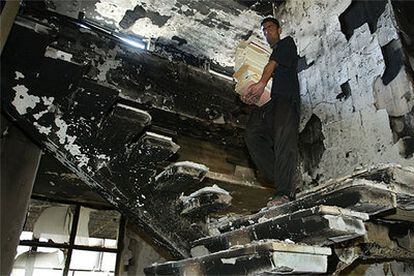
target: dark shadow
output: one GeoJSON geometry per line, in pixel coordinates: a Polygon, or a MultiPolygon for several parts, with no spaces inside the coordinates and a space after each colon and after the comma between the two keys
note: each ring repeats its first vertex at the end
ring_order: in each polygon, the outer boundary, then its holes
{"type": "Polygon", "coordinates": [[[313,114],[307,123],[304,129],[299,135],[299,146],[300,154],[305,171],[312,175],[313,171],[317,168],[319,163],[326,148],[325,147],[323,142],[325,138],[322,132],[322,124],[320,119],[314,114],[313,114]]]}
{"type": "Polygon", "coordinates": [[[339,16],[340,26],[341,24],[341,30],[345,35],[348,41],[353,34],[355,29],[361,26],[365,23],[368,23],[371,33],[375,32],[377,28],[377,22],[379,17],[385,10],[385,6],[387,1],[383,0],[377,1],[359,1],[353,0],[349,7],[339,16]]]}
{"type": "Polygon", "coordinates": [[[386,66],[383,74],[381,78],[384,85],[388,85],[399,73],[404,63],[403,58],[403,52],[401,46],[400,40],[393,40],[381,48],[384,60],[385,66],[386,66]]]}

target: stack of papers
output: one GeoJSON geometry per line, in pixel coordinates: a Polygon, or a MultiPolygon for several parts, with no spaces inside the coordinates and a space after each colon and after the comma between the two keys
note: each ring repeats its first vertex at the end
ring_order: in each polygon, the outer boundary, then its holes
{"type": "MultiPolygon", "coordinates": [[[[270,48],[269,48],[260,42],[256,41],[241,41],[236,49],[235,66],[235,72],[233,76],[236,80],[237,84],[236,85],[235,90],[238,94],[243,95],[246,93],[249,86],[259,81],[262,73],[265,66],[268,62],[270,54],[270,48]]],[[[261,106],[270,100],[270,95],[272,80],[270,80],[267,85],[264,92],[259,100],[255,105],[261,106]]]]}

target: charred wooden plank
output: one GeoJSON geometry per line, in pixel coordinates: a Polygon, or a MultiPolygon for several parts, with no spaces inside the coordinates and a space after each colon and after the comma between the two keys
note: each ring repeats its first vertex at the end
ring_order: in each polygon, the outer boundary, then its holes
{"type": "Polygon", "coordinates": [[[236,248],[215,253],[204,256],[173,262],[169,262],[148,267],[144,270],[146,275],[186,275],[191,272],[191,275],[256,275],[262,273],[324,273],[327,269],[327,258],[331,253],[330,248],[292,244],[269,240],[249,244],[240,248],[236,248]]]}
{"type": "Polygon", "coordinates": [[[170,165],[166,168],[160,174],[155,177],[155,190],[162,191],[167,191],[175,193],[180,193],[184,192],[193,187],[198,185],[203,180],[206,173],[207,173],[208,169],[205,165],[199,164],[192,162],[186,161],[178,162],[170,165]]]}
{"type": "Polygon", "coordinates": [[[204,246],[211,252],[216,252],[221,250],[225,250],[236,245],[243,245],[255,240],[272,239],[277,239],[282,240],[289,239],[295,242],[304,242],[309,244],[326,245],[354,238],[365,234],[365,229],[363,221],[368,219],[368,215],[363,213],[355,212],[349,210],[331,206],[318,206],[309,209],[301,210],[291,214],[283,215],[273,218],[267,219],[244,228],[239,229],[216,236],[207,237],[197,240],[192,244],[195,246],[204,246]]]}

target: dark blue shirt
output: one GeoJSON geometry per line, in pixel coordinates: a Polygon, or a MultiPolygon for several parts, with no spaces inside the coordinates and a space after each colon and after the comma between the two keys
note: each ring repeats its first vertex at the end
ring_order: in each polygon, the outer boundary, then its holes
{"type": "Polygon", "coordinates": [[[280,41],[274,45],[272,53],[269,60],[274,60],[279,64],[276,68],[273,73],[273,81],[271,91],[271,98],[275,100],[280,97],[295,103],[300,104],[299,85],[297,70],[298,60],[297,49],[296,45],[292,37],[288,36],[280,41]]]}

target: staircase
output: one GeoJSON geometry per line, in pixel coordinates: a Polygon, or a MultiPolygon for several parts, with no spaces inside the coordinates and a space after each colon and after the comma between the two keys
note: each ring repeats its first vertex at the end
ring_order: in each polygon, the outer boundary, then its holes
{"type": "Polygon", "coordinates": [[[192,241],[191,258],[179,261],[153,265],[145,270],[146,275],[224,275],[313,274],[338,273],[357,259],[385,259],[389,258],[414,260],[414,245],[412,230],[408,230],[406,238],[411,239],[409,249],[398,246],[384,245],[387,239],[377,233],[386,233],[391,236],[391,231],[387,230],[386,221],[405,224],[414,219],[414,190],[412,186],[414,182],[414,173],[412,169],[395,166],[377,166],[328,183],[311,191],[298,195],[297,200],[278,206],[264,209],[258,213],[221,222],[213,226],[221,233],[192,241]],[[331,257],[330,271],[328,271],[328,257],[334,253],[341,260],[333,264],[331,257]],[[351,261],[345,262],[347,249],[355,254],[351,261]],[[404,210],[410,214],[398,215],[396,210],[404,210]],[[358,252],[355,248],[367,248],[358,252]]]}
{"type": "MultiPolygon", "coordinates": [[[[241,129],[229,123],[212,125],[210,115],[231,117],[230,112],[236,105],[230,83],[217,78],[213,92],[206,93],[206,79],[213,78],[208,72],[198,70],[190,71],[185,65],[175,64],[151,54],[122,46],[115,36],[91,25],[85,30],[76,20],[46,11],[31,10],[29,14],[18,16],[2,54],[1,87],[2,112],[6,113],[27,135],[49,152],[74,173],[94,191],[98,193],[143,230],[153,236],[156,243],[165,248],[177,258],[189,257],[190,242],[207,235],[204,225],[206,214],[229,206],[231,198],[211,192],[201,193],[199,197],[192,197],[185,207],[178,197],[183,193],[188,195],[206,186],[226,184],[228,191],[246,190],[260,195],[264,202],[273,190],[252,185],[236,184],[212,174],[206,166],[192,162],[177,160],[178,145],[175,139],[187,134],[191,137],[228,144],[237,149],[236,133],[241,129]],[[180,83],[184,81],[192,83],[194,99],[187,100],[189,94],[180,83]],[[229,137],[235,141],[220,139],[216,137],[229,137]],[[231,131],[232,135],[224,134],[231,131]]],[[[249,213],[263,204],[258,201],[250,203],[251,208],[244,211],[249,213]]],[[[243,206],[242,195],[235,195],[232,199],[243,206]]]]}

